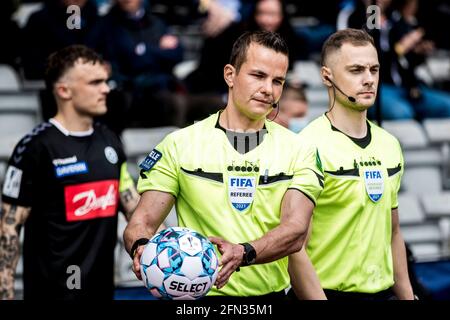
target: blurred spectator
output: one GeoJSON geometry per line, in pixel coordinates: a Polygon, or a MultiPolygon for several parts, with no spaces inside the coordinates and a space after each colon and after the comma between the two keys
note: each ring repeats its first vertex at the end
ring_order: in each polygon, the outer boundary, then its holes
{"type": "Polygon", "coordinates": [[[297,36],[305,45],[306,51],[302,52],[301,59],[309,59],[314,58],[313,55],[319,55],[324,42],[332,33],[336,31],[336,20],[341,0],[313,1],[309,1],[287,0],[288,3],[296,8],[294,16],[299,18],[295,24],[294,29],[297,36]]]}
{"type": "Polygon", "coordinates": [[[17,9],[19,4],[19,0],[5,0],[0,2],[0,37],[4,45],[0,51],[0,64],[8,64],[16,69],[18,68],[20,52],[20,43],[21,35],[20,30],[16,22],[12,20],[12,15],[17,9]]]}
{"type": "Polygon", "coordinates": [[[415,118],[419,120],[427,118],[450,117],[450,94],[437,90],[428,87],[417,78],[415,74],[415,68],[425,61],[426,57],[434,51],[434,43],[428,37],[425,30],[418,25],[416,15],[418,8],[418,0],[397,0],[392,3],[396,10],[392,16],[392,27],[390,31],[390,45],[394,60],[391,65],[391,82],[385,82],[382,87],[381,94],[381,98],[383,118],[388,119],[408,119],[415,118]]]}
{"type": "Polygon", "coordinates": [[[296,133],[300,132],[309,122],[311,119],[308,118],[308,104],[304,89],[302,85],[296,83],[286,82],[283,93],[278,105],[278,109],[274,109],[267,119],[274,119],[273,121],[287,128],[296,133]]]}
{"type": "Polygon", "coordinates": [[[245,31],[262,30],[278,32],[286,41],[289,47],[290,69],[294,60],[296,60],[302,47],[287,17],[283,1],[279,0],[260,0],[255,2],[254,8],[249,19],[231,25],[221,33],[215,37],[207,37],[204,42],[198,67],[184,80],[189,93],[186,100],[186,118],[188,123],[203,118],[209,114],[214,112],[226,105],[226,95],[228,88],[223,79],[223,67],[228,63],[234,41],[245,31]]]}
{"type": "MultiPolygon", "coordinates": [[[[174,118],[178,113],[172,109],[177,108],[177,98],[171,93],[179,89],[176,79],[172,72],[173,66],[182,60],[183,51],[178,38],[170,34],[166,25],[156,16],[152,15],[146,2],[142,0],[118,0],[105,18],[104,33],[106,46],[105,57],[111,63],[112,73],[112,79],[118,89],[124,92],[129,98],[128,123],[133,126],[158,126],[170,124],[176,124],[174,118]]],[[[123,115],[118,115],[120,121],[124,121],[123,115]]]]}
{"type": "Polygon", "coordinates": [[[205,35],[209,37],[215,37],[228,27],[232,23],[240,20],[239,8],[240,8],[240,0],[219,0],[215,1],[207,0],[199,0],[200,5],[199,7],[201,11],[207,12],[207,17],[202,26],[202,30],[205,35]]]}
{"type": "Polygon", "coordinates": [[[258,0],[255,5],[255,9],[250,19],[241,22],[233,24],[216,37],[210,37],[206,38],[202,50],[198,68],[191,73],[186,79],[188,90],[192,93],[210,92],[218,94],[224,94],[228,89],[223,80],[223,76],[222,69],[228,62],[232,47],[233,42],[245,31],[250,30],[259,30],[276,31],[285,39],[289,47],[290,66],[296,60],[302,47],[292,28],[286,15],[283,1],[279,0],[258,0]]]}
{"type": "Polygon", "coordinates": [[[206,36],[214,36],[220,33],[232,23],[236,23],[247,18],[250,14],[251,9],[253,6],[253,0],[163,0],[151,0],[152,12],[170,25],[187,25],[192,24],[198,20],[202,20],[202,30],[206,36]]]}
{"type": "MultiPolygon", "coordinates": [[[[450,95],[444,92],[429,88],[418,79],[415,74],[415,68],[425,61],[426,56],[434,50],[434,43],[426,38],[424,29],[419,27],[416,17],[418,0],[400,0],[396,1],[386,0],[377,0],[376,4],[380,9],[380,29],[366,30],[373,36],[378,49],[380,64],[380,88],[381,116],[385,120],[418,119],[437,117],[450,117],[450,95]]],[[[371,1],[361,0],[355,2],[354,10],[347,16],[347,23],[342,23],[341,27],[366,28],[366,9],[371,1]]],[[[368,113],[369,118],[375,118],[375,108],[369,108],[368,113]]]]}
{"type": "Polygon", "coordinates": [[[419,2],[420,10],[418,13],[418,18],[423,26],[428,32],[428,37],[436,43],[436,47],[445,49],[450,51],[450,39],[449,35],[444,31],[450,30],[450,0],[422,0],[419,2]]]}
{"type": "Polygon", "coordinates": [[[23,49],[22,56],[23,60],[24,74],[27,79],[42,79],[44,75],[45,62],[47,57],[53,52],[72,44],[83,44],[93,48],[98,49],[100,31],[98,27],[99,18],[95,1],[91,0],[46,0],[42,9],[32,14],[29,19],[24,30],[23,49]],[[67,8],[72,5],[77,5],[80,9],[80,27],[79,29],[69,23],[74,21],[74,12],[67,13],[67,8]]]}

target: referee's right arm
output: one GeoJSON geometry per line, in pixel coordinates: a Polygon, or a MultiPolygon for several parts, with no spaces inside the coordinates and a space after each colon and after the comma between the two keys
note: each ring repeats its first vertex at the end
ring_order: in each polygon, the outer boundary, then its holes
{"type": "Polygon", "coordinates": [[[139,280],[141,278],[139,261],[144,247],[141,244],[139,247],[133,248],[135,252],[131,252],[134,243],[140,239],[149,239],[154,235],[169,213],[175,202],[175,198],[172,194],[164,192],[152,190],[144,192],[141,196],[140,200],[135,211],[132,215],[123,235],[125,247],[127,251],[133,257],[133,270],[139,280]]]}

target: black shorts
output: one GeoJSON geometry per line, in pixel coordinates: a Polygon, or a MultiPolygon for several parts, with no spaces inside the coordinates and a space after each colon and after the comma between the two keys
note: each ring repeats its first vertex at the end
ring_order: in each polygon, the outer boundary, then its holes
{"type": "MultiPolygon", "coordinates": [[[[333,301],[377,301],[398,300],[391,288],[375,293],[370,293],[348,292],[338,291],[336,290],[324,289],[324,292],[328,300],[333,301]]],[[[293,290],[291,288],[288,293],[289,300],[296,300],[297,298],[293,290]]]]}
{"type": "Polygon", "coordinates": [[[397,300],[396,296],[391,288],[375,293],[346,292],[333,290],[325,289],[324,288],[324,292],[328,300],[333,300],[340,301],[338,300],[359,301],[378,301],[397,300]]]}
{"type": "Polygon", "coordinates": [[[237,300],[241,302],[251,301],[264,302],[285,301],[287,297],[285,291],[283,290],[278,292],[273,292],[265,295],[257,296],[242,297],[238,296],[206,296],[201,299],[201,301],[213,302],[226,301],[230,301],[237,300]]]}

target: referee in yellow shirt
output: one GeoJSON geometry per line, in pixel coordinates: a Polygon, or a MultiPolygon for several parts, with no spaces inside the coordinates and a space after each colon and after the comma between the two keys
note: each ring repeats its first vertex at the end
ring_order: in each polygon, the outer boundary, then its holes
{"type": "MultiPolygon", "coordinates": [[[[367,109],[374,104],[379,78],[379,62],[373,40],[365,31],[353,29],[346,29],[332,34],[323,45],[321,74],[324,83],[327,87],[330,101],[329,111],[308,125],[299,135],[300,144],[309,144],[316,149],[324,177],[324,188],[314,210],[306,246],[308,255],[315,268],[328,299],[384,300],[395,299],[414,299],[408,273],[404,241],[399,228],[398,193],[404,166],[401,149],[398,140],[366,118],[367,109]]],[[[302,296],[301,281],[297,279],[296,295],[302,296]]]]}
{"type": "MultiPolygon", "coordinates": [[[[124,233],[125,246],[133,257],[135,276],[140,277],[139,259],[147,239],[152,236],[175,202],[179,225],[193,229],[212,239],[221,254],[221,268],[214,288],[208,293],[213,296],[282,298],[289,284],[288,255],[301,249],[314,205],[322,189],[322,176],[318,167],[315,149],[304,148],[296,143],[296,135],[265,117],[276,107],[281,94],[288,67],[288,53],[286,44],[277,34],[269,32],[255,32],[242,35],[233,46],[230,62],[224,68],[224,78],[229,88],[228,102],[225,109],[193,125],[171,134],[151,152],[141,165],[142,169],[138,185],[142,198],[124,233]],[[232,274],[240,266],[240,272],[232,274]]],[[[312,266],[306,265],[305,271],[313,285],[309,287],[308,297],[321,299],[324,295],[312,266]]],[[[302,258],[307,257],[302,249],[298,255],[302,258]]]]}

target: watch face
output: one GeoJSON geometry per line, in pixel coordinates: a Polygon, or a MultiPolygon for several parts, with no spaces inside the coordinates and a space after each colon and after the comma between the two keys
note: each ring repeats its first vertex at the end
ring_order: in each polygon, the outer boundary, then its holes
{"type": "Polygon", "coordinates": [[[245,247],[245,252],[246,260],[247,264],[251,264],[255,262],[256,258],[256,252],[254,248],[250,245],[248,243],[245,247]]]}
{"type": "Polygon", "coordinates": [[[248,258],[248,264],[253,264],[255,262],[256,258],[256,252],[253,250],[251,250],[248,255],[247,260],[248,258]]]}

